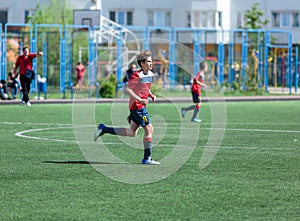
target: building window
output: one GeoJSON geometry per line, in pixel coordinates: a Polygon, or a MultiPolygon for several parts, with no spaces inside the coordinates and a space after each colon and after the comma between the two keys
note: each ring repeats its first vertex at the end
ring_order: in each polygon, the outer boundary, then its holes
{"type": "Polygon", "coordinates": [[[238,11],[237,14],[237,23],[236,23],[238,28],[242,28],[243,26],[243,21],[244,21],[243,17],[243,13],[240,11],[238,11]]]}
{"type": "Polygon", "coordinates": [[[148,19],[148,26],[154,26],[154,13],[152,11],[148,11],[147,15],[148,19]]]}
{"type": "Polygon", "coordinates": [[[8,22],[8,11],[6,10],[0,10],[0,23],[5,24],[8,22]]]}
{"type": "Polygon", "coordinates": [[[208,22],[207,16],[207,12],[201,12],[200,15],[201,27],[207,27],[207,20],[208,22]]]}
{"type": "Polygon", "coordinates": [[[218,25],[219,27],[223,27],[222,16],[222,12],[220,11],[216,12],[218,13],[218,25]]]}
{"type": "Polygon", "coordinates": [[[109,14],[110,21],[111,20],[115,22],[116,22],[116,15],[115,11],[110,11],[109,14]]]}
{"type": "Polygon", "coordinates": [[[127,25],[133,25],[133,15],[132,11],[127,11],[127,25]]]}
{"type": "Polygon", "coordinates": [[[114,10],[116,11],[111,11],[109,12],[109,16],[110,20],[111,20],[120,24],[121,25],[133,25],[133,12],[131,11],[126,11],[118,10],[114,10]]]}
{"type": "Polygon", "coordinates": [[[159,10],[161,11],[148,11],[147,16],[148,14],[148,26],[159,26],[157,27],[171,26],[171,12],[169,11],[163,11],[159,10]]]}
{"type": "Polygon", "coordinates": [[[275,27],[279,27],[279,13],[277,12],[272,12],[272,26],[275,27]]]}
{"type": "Polygon", "coordinates": [[[192,15],[193,15],[192,22],[192,27],[196,27],[196,28],[200,27],[200,12],[198,11],[194,11],[192,15]]]}
{"type": "Polygon", "coordinates": [[[192,23],[192,27],[211,28],[215,28],[216,24],[215,23],[215,19],[216,11],[193,11],[192,14],[192,19],[191,17],[192,23]]]}
{"type": "Polygon", "coordinates": [[[290,13],[286,12],[283,12],[281,15],[281,27],[290,27],[290,13]]]}
{"type": "Polygon", "coordinates": [[[295,28],[300,27],[300,15],[299,17],[300,12],[298,11],[284,11],[282,12],[272,12],[272,18],[271,22],[272,27],[291,28],[291,27],[295,28]]]}
{"type": "Polygon", "coordinates": [[[187,22],[186,20],[187,27],[191,27],[191,13],[189,12],[187,12],[186,16],[187,22]]]}
{"type": "Polygon", "coordinates": [[[208,12],[207,13],[207,27],[210,28],[214,28],[216,27],[215,22],[215,17],[216,13],[212,11],[208,12]]]}
{"type": "Polygon", "coordinates": [[[293,12],[292,15],[292,27],[299,27],[299,12],[293,12]]]}
{"type": "Polygon", "coordinates": [[[166,12],[165,15],[165,25],[167,26],[171,26],[171,12],[166,12]]]}
{"type": "Polygon", "coordinates": [[[34,16],[35,14],[35,10],[25,10],[25,15],[24,19],[25,23],[29,23],[30,21],[30,17],[34,16]]]}
{"type": "Polygon", "coordinates": [[[117,14],[117,18],[118,18],[117,22],[121,25],[125,25],[125,13],[123,11],[119,11],[117,14]]]}
{"type": "Polygon", "coordinates": [[[154,26],[164,26],[164,13],[161,11],[157,11],[159,12],[155,12],[154,15],[154,26]]]}

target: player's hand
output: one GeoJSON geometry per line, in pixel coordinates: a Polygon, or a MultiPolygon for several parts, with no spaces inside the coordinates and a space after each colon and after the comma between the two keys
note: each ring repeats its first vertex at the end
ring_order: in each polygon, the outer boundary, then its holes
{"type": "Polygon", "coordinates": [[[140,103],[144,105],[148,104],[148,100],[146,99],[142,99],[141,98],[140,103]]]}
{"type": "Polygon", "coordinates": [[[151,98],[153,102],[155,102],[157,98],[156,99],[156,95],[153,95],[151,98]]]}

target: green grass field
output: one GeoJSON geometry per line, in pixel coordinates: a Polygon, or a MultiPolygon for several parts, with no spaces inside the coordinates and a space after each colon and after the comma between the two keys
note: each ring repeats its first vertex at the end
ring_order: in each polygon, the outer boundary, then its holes
{"type": "MultiPolygon", "coordinates": [[[[0,151],[0,220],[154,220],[299,220],[300,214],[300,101],[282,101],[280,102],[246,102],[226,103],[226,127],[220,148],[207,146],[212,125],[212,109],[210,103],[204,103],[200,114],[203,122],[199,125],[189,122],[191,112],[182,120],[178,108],[191,104],[152,104],[148,107],[155,129],[153,157],[163,163],[159,166],[148,166],[139,164],[143,154],[141,138],[143,134],[141,129],[136,138],[120,138],[106,134],[95,144],[92,139],[96,127],[93,122],[126,126],[127,104],[95,104],[85,104],[77,107],[70,104],[51,105],[37,104],[29,108],[16,105],[0,105],[1,146],[0,151]],[[205,150],[217,151],[209,165],[202,170],[198,167],[205,150]],[[100,154],[104,149],[120,159],[120,163],[105,158],[100,154]],[[183,133],[188,135],[184,138],[191,138],[182,142],[176,157],[170,159],[183,133]],[[139,178],[157,177],[155,182],[136,184],[139,178]],[[164,178],[155,175],[170,171],[176,167],[177,163],[182,165],[164,178]],[[181,163],[183,156],[188,156],[185,163],[181,163]],[[120,181],[119,177],[128,180],[124,182],[120,181]],[[97,114],[91,117],[94,110],[97,114]],[[195,141],[195,146],[190,145],[195,141]]],[[[214,123],[215,131],[223,132],[223,126],[214,123]]]]}

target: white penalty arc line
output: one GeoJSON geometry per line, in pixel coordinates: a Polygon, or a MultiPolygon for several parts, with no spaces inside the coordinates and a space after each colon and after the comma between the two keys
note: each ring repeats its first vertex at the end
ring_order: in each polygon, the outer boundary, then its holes
{"type": "MultiPolygon", "coordinates": [[[[256,132],[265,132],[284,133],[300,133],[300,130],[281,130],[263,129],[256,129],[238,128],[224,128],[206,127],[200,127],[200,129],[207,130],[218,130],[237,131],[256,132]]],[[[59,124],[35,123],[29,123],[27,124],[46,125],[57,125],[61,127],[47,128],[41,128],[42,130],[61,129],[77,127],[95,127],[96,129],[96,125],[82,125],[64,124],[59,124]]],[[[20,122],[0,122],[0,124],[4,124],[2,123],[9,124],[23,124],[20,122]]],[[[167,127],[170,129],[178,129],[178,127],[167,127]]],[[[38,129],[34,129],[33,131],[29,130],[25,132],[34,132],[34,130],[40,130],[38,129]]],[[[189,130],[192,128],[185,128],[183,129],[189,130]]],[[[156,126],[156,128],[161,128],[160,126],[156,126]]],[[[125,127],[127,126],[122,126],[125,127]]]]}
{"type": "Polygon", "coordinates": [[[15,133],[15,136],[29,139],[42,140],[46,141],[50,141],[67,142],[76,143],[76,141],[59,139],[53,138],[47,138],[32,136],[24,135],[24,134],[33,132],[42,131],[50,130],[63,129],[68,129],[72,127],[57,127],[55,128],[43,128],[33,129],[21,131],[15,133]]]}
{"type": "MultiPolygon", "coordinates": [[[[28,125],[38,125],[55,126],[73,126],[76,124],[66,124],[68,123],[63,124],[55,123],[42,123],[24,122],[0,122],[0,124],[9,125],[19,125],[23,124],[28,125]]],[[[261,125],[261,123],[247,123],[243,122],[239,123],[234,123],[227,122],[226,125],[250,125],[254,126],[257,125],[261,125]]],[[[293,122],[295,123],[291,123],[281,124],[282,125],[286,125],[291,126],[296,125],[294,126],[299,126],[299,123],[297,122],[293,122]]],[[[273,123],[268,123],[263,125],[270,126],[277,125],[279,124],[273,123]]],[[[201,125],[212,125],[210,122],[202,122],[201,125]]],[[[160,124],[160,122],[156,122],[155,125],[159,126],[160,124]]],[[[217,123],[213,126],[222,125],[224,124],[219,124],[217,123]]],[[[87,126],[96,126],[94,125],[84,125],[87,126]]],[[[79,125],[77,126],[83,126],[81,125],[83,124],[79,125]]],[[[126,128],[126,125],[125,126],[126,128]]]]}
{"type": "MultiPolygon", "coordinates": [[[[207,130],[219,130],[224,131],[222,130],[233,131],[237,131],[256,132],[265,132],[284,133],[300,133],[300,130],[282,130],[262,129],[257,129],[237,128],[218,128],[211,126],[213,127],[200,127],[200,129],[207,130]]],[[[47,130],[65,128],[82,127],[95,127],[96,129],[96,125],[82,125],[66,124],[46,123],[31,123],[13,122],[0,122],[0,124],[12,125],[16,124],[18,125],[22,124],[37,125],[58,126],[60,127],[50,128],[42,128],[43,130],[47,130]]],[[[244,123],[240,123],[242,124],[236,123],[229,123],[229,125],[258,125],[260,124],[244,123]]],[[[209,123],[201,123],[201,125],[212,125],[209,123]]],[[[178,127],[167,127],[170,129],[178,129],[178,127]]],[[[157,128],[161,128],[158,123],[156,127],[157,128]]],[[[187,130],[192,129],[190,128],[183,128],[187,130]]],[[[25,132],[35,132],[29,130],[25,132]]],[[[124,127],[128,127],[125,124],[124,127]]],[[[27,136],[22,136],[25,137],[27,136]]]]}
{"type": "MultiPolygon", "coordinates": [[[[16,132],[15,135],[16,136],[24,138],[39,140],[47,140],[63,142],[72,142],[76,143],[78,141],[65,140],[53,138],[45,138],[33,136],[24,135],[24,134],[33,132],[49,130],[64,129],[69,129],[74,127],[72,126],[64,126],[66,127],[61,127],[43,128],[33,129],[22,131],[16,132]]],[[[256,132],[265,132],[284,133],[300,133],[300,131],[288,130],[280,130],[260,129],[253,129],[233,128],[203,128],[203,127],[200,129],[209,130],[218,130],[237,131],[256,132]]],[[[93,125],[82,125],[77,127],[86,127],[90,127],[93,125]]],[[[176,129],[176,127],[168,127],[171,129],[176,129]]],[[[187,128],[185,129],[189,129],[191,128],[187,128]]]]}
{"type": "MultiPolygon", "coordinates": [[[[104,143],[100,141],[101,142],[86,142],[88,141],[81,142],[83,141],[68,140],[52,138],[48,138],[32,136],[25,135],[23,134],[34,132],[49,130],[63,129],[67,129],[74,128],[71,126],[66,126],[68,127],[63,127],[43,128],[33,129],[21,131],[15,133],[15,136],[24,138],[29,139],[39,140],[48,141],[52,141],[70,143],[81,143],[88,144],[99,145],[99,143],[102,143],[106,145],[120,145],[124,143],[118,142],[106,142],[104,143]]],[[[253,150],[270,150],[268,149],[277,150],[286,150],[284,151],[291,150],[295,150],[295,148],[272,148],[248,147],[228,146],[221,146],[222,149],[232,149],[253,150]]],[[[277,131],[269,130],[263,130],[253,129],[255,130],[249,129],[239,129],[242,131],[247,131],[251,130],[255,132],[273,132],[296,133],[300,133],[300,131],[293,131],[275,130],[277,131]]],[[[161,147],[174,147],[174,145],[168,144],[157,144],[161,147]]],[[[204,148],[218,148],[214,146],[199,146],[199,148],[203,147],[204,148]]],[[[90,127],[86,125],[84,126],[81,127],[90,127]]],[[[205,129],[212,129],[210,128],[202,128],[205,129]]],[[[237,129],[231,129],[234,130],[239,130],[237,129]]]]}

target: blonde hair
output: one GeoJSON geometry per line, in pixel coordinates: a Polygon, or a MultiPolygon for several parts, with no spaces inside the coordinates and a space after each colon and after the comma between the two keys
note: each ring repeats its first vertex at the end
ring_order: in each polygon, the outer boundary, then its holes
{"type": "Polygon", "coordinates": [[[137,62],[140,67],[141,67],[141,62],[145,62],[148,57],[151,57],[151,51],[149,50],[144,50],[138,54],[137,57],[137,62]]]}

